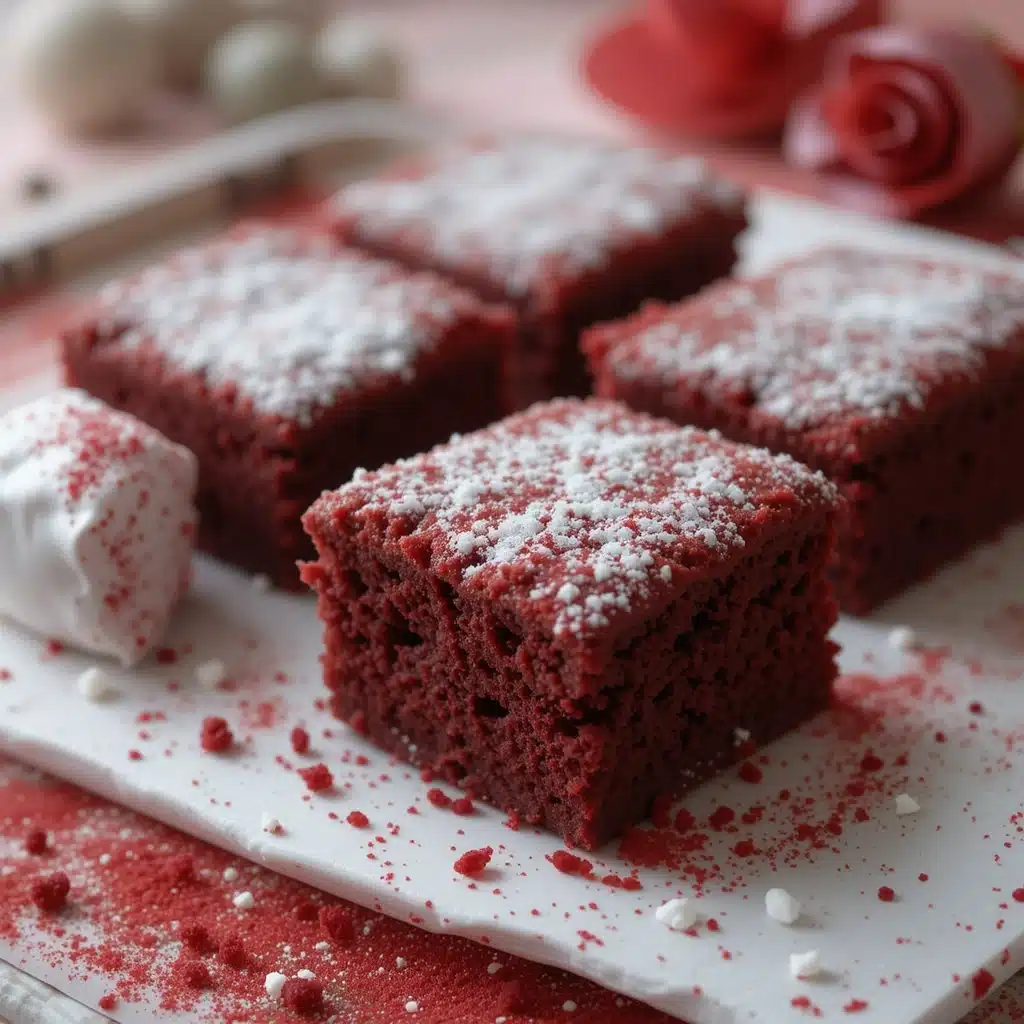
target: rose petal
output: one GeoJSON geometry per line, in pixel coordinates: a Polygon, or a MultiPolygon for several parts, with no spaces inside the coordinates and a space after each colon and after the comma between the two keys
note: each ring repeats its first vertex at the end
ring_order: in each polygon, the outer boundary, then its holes
{"type": "Polygon", "coordinates": [[[903,65],[871,63],[853,74],[847,87],[830,91],[824,98],[824,106],[844,159],[850,170],[870,180],[886,185],[900,185],[914,183],[933,173],[952,158],[957,129],[955,106],[938,81],[919,69],[903,65]]]}
{"type": "MultiPolygon", "coordinates": [[[[826,71],[825,88],[828,92],[851,84],[869,66],[874,76],[884,66],[890,83],[909,82],[900,76],[909,68],[935,82],[949,101],[948,122],[957,135],[945,161],[934,165],[934,173],[913,182],[888,183],[865,180],[837,168],[826,182],[837,199],[866,212],[908,218],[1001,179],[1013,163],[1020,148],[1018,95],[1013,76],[992,46],[979,36],[946,30],[888,26],[861,32],[842,39],[833,47],[826,71]]],[[[845,148],[830,127],[822,128],[823,114],[814,120],[805,115],[809,101],[802,101],[789,121],[784,146],[785,155],[799,166],[821,170],[826,166],[813,154],[845,148]],[[833,136],[830,145],[819,137],[822,133],[833,136]]],[[[917,95],[916,115],[932,119],[934,113],[917,95]]],[[[926,142],[914,159],[922,164],[932,143],[926,142]]],[[[937,122],[922,122],[924,130],[935,130],[937,122]]],[[[827,166],[835,167],[834,158],[827,166]]]]}

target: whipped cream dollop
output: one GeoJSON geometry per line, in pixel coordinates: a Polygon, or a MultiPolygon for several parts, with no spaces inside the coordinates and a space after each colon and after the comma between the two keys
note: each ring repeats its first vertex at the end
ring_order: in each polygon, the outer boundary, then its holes
{"type": "Polygon", "coordinates": [[[197,462],[195,455],[134,418],[114,410],[76,389],[64,389],[0,415],[0,614],[46,637],[89,652],[113,657],[126,666],[137,664],[162,637],[174,608],[187,589],[197,524],[195,505],[197,462]]]}

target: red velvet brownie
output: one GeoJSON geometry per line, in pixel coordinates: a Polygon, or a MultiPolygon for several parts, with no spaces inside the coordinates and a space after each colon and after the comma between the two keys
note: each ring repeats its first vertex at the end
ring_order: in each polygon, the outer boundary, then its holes
{"type": "Polygon", "coordinates": [[[833,573],[842,607],[863,614],[1024,514],[1024,477],[1018,469],[1024,430],[1024,277],[993,274],[962,266],[848,249],[830,249],[797,259],[764,276],[717,286],[692,302],[669,308],[653,304],[628,320],[594,329],[583,343],[601,393],[645,411],[722,432],[732,438],[787,453],[834,479],[846,500],[833,573]]]}
{"type": "Polygon", "coordinates": [[[303,519],[321,557],[303,568],[303,579],[317,591],[326,636],[325,673],[335,713],[388,750],[534,823],[544,823],[575,844],[594,847],[645,815],[657,794],[687,786],[732,759],[737,728],[766,743],[826,706],[834,674],[834,648],[827,636],[836,614],[825,579],[836,511],[835,489],[825,478],[793,460],[630,411],[618,402],[566,399],[543,404],[413,458],[363,475],[319,500],[303,519]]]}
{"type": "Polygon", "coordinates": [[[486,307],[479,299],[441,279],[343,249],[331,236],[288,229],[250,227],[176,256],[102,292],[89,314],[62,338],[66,379],[119,409],[126,410],[197,454],[199,461],[200,546],[216,556],[290,587],[298,586],[297,560],[313,552],[299,522],[301,515],[322,491],[346,481],[358,466],[374,466],[422,450],[452,435],[492,421],[500,415],[503,352],[514,332],[512,313],[486,307]]]}
{"type": "Polygon", "coordinates": [[[359,182],[344,188],[329,205],[329,216],[338,232],[350,243],[417,268],[435,269],[488,299],[514,305],[520,317],[520,337],[510,359],[510,404],[518,409],[538,399],[589,392],[589,383],[578,347],[579,332],[591,323],[628,315],[646,298],[676,299],[689,295],[731,270],[735,260],[734,240],[746,225],[743,195],[711,174],[693,157],[670,157],[648,148],[623,148],[586,140],[533,136],[515,138],[489,147],[461,145],[402,168],[382,179],[359,182]]]}

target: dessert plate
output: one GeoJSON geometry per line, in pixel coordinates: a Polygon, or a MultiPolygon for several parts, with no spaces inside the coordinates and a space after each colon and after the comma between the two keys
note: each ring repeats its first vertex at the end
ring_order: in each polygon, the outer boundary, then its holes
{"type": "MultiPolygon", "coordinates": [[[[484,806],[457,815],[432,783],[387,757],[325,713],[319,676],[320,631],[312,598],[266,592],[243,575],[198,557],[194,587],[158,656],[132,672],[106,667],[118,693],[103,703],[88,702],[75,681],[94,661],[0,622],[0,746],[6,752],[273,869],[431,930],[454,932],[531,959],[557,964],[697,1024],[796,1019],[803,1015],[885,1022],[954,1021],[1024,963],[1024,762],[1024,611],[1018,582],[1024,569],[1024,532],[1018,529],[867,620],[842,619],[835,633],[844,673],[832,711],[684,798],[583,863],[556,856],[562,843],[484,806]],[[689,933],[672,932],[654,916],[658,906],[674,896],[696,896],[701,918],[689,933]],[[203,753],[199,743],[201,723],[210,714],[226,718],[237,742],[229,754],[203,753]],[[764,893],[782,886],[804,904],[800,921],[788,927],[766,916],[764,893]],[[474,881],[452,870],[461,853],[488,846],[495,851],[487,871],[474,881]],[[819,951],[823,973],[811,982],[790,977],[789,954],[819,951]],[[332,790],[313,794],[296,770],[322,761],[334,775],[332,790]],[[213,690],[200,685],[196,669],[213,658],[224,662],[227,679],[213,690]],[[289,732],[300,725],[312,736],[308,755],[293,752],[289,732]],[[917,801],[917,813],[897,814],[900,793],[917,801]],[[918,645],[902,633],[891,643],[896,625],[914,629],[918,645]]],[[[804,203],[767,195],[759,198],[744,262],[752,270],[826,240],[920,250],[998,263],[1006,258],[994,250],[920,230],[898,231],[804,203]]],[[[247,913],[237,885],[223,883],[224,917],[247,913]]],[[[55,386],[52,368],[4,402],[55,386]]],[[[319,123],[307,143],[321,145],[326,127],[319,123]]]]}

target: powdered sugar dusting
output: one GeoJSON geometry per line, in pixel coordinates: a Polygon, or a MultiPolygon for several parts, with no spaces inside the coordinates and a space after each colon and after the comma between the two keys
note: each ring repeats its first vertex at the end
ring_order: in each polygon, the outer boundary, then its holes
{"type": "Polygon", "coordinates": [[[253,229],[203,247],[194,248],[127,281],[111,283],[100,295],[100,334],[124,351],[155,346],[177,369],[201,374],[211,386],[236,386],[260,412],[309,423],[318,409],[331,405],[340,392],[358,387],[362,382],[383,377],[412,378],[420,355],[435,346],[458,317],[477,306],[469,296],[428,274],[411,275],[390,263],[372,260],[342,249],[327,237],[285,229],[253,229]]]}
{"type": "Polygon", "coordinates": [[[678,569],[727,559],[746,545],[751,518],[758,508],[779,498],[824,504],[834,501],[833,485],[787,457],[728,443],[715,436],[632,413],[612,402],[564,400],[540,406],[489,429],[457,439],[426,454],[357,478],[316,505],[313,516],[346,509],[358,523],[377,514],[411,520],[407,531],[440,537],[454,574],[472,587],[487,588],[500,579],[551,616],[554,634],[588,635],[607,626],[615,614],[630,612],[637,601],[668,592],[678,569]]]}
{"type": "Polygon", "coordinates": [[[441,156],[415,180],[376,180],[349,185],[334,199],[334,211],[353,226],[357,237],[375,242],[414,237],[436,263],[449,269],[482,268],[512,295],[523,295],[548,271],[574,276],[604,264],[611,254],[641,237],[652,236],[693,215],[699,206],[739,209],[743,198],[735,188],[712,176],[702,161],[691,157],[668,157],[652,149],[618,147],[589,140],[531,136],[507,140],[489,149],[458,147],[441,156]]]}
{"type": "Polygon", "coordinates": [[[987,350],[1024,337],[1024,277],[1001,277],[959,265],[939,264],[865,251],[837,249],[812,254],[758,280],[728,285],[675,310],[637,336],[614,343],[607,360],[614,373],[623,378],[653,377],[666,383],[697,379],[707,391],[747,392],[756,408],[797,430],[853,415],[879,419],[897,415],[906,408],[922,408],[937,386],[952,376],[976,375],[984,365],[987,350]]]}

